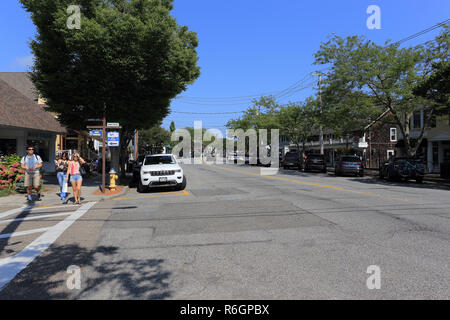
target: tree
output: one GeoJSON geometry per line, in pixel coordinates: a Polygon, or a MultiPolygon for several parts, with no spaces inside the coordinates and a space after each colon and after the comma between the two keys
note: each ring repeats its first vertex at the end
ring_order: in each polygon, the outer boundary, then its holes
{"type": "MultiPolygon", "coordinates": [[[[357,98],[365,104],[372,103],[373,108],[363,108],[363,110],[372,110],[379,114],[384,110],[388,110],[401,131],[404,142],[404,152],[409,156],[414,156],[423,138],[424,128],[428,126],[436,106],[428,99],[415,95],[413,91],[416,85],[426,78],[431,69],[431,63],[430,54],[421,46],[410,48],[399,48],[399,44],[392,44],[386,43],[386,46],[380,46],[361,37],[354,36],[344,39],[335,35],[331,40],[322,44],[320,49],[315,55],[316,59],[315,64],[331,64],[332,68],[330,74],[324,82],[325,87],[342,89],[328,92],[335,95],[335,99],[345,103],[349,109],[353,106],[345,100],[357,98]],[[412,113],[423,108],[426,112],[425,125],[416,141],[411,140],[409,125],[412,113]]],[[[358,112],[359,116],[354,115],[358,118],[364,119],[364,113],[358,112]]]]}
{"type": "Polygon", "coordinates": [[[308,98],[306,102],[301,104],[297,103],[291,103],[285,107],[281,107],[278,116],[281,129],[281,133],[289,138],[289,140],[297,146],[297,150],[300,150],[300,143],[302,146],[303,153],[305,150],[305,144],[308,138],[310,138],[317,126],[317,113],[314,107],[315,102],[312,98],[308,98]]]}
{"type": "Polygon", "coordinates": [[[139,131],[140,142],[139,153],[159,153],[162,151],[163,147],[168,145],[170,141],[170,133],[159,125],[148,129],[139,131]]]}
{"type": "Polygon", "coordinates": [[[31,48],[35,58],[31,78],[37,89],[46,100],[48,110],[56,113],[60,122],[71,129],[85,129],[89,118],[102,118],[105,113],[108,121],[119,122],[122,127],[121,138],[121,154],[124,161],[127,146],[135,130],[150,128],[163,119],[168,113],[171,99],[186,89],[187,84],[192,83],[200,74],[196,49],[198,43],[197,36],[185,26],[179,26],[170,13],[173,8],[173,0],[78,0],[81,10],[81,29],[69,29],[67,25],[68,16],[67,8],[77,1],[69,0],[20,0],[24,8],[30,13],[37,30],[36,40],[31,41],[31,48]]]}
{"type": "Polygon", "coordinates": [[[169,131],[170,129],[170,133],[172,133],[176,130],[174,121],[171,121],[169,131]]]}
{"type": "MultiPolygon", "coordinates": [[[[233,130],[241,129],[245,131],[249,129],[254,129],[256,132],[258,141],[262,141],[259,138],[260,129],[267,129],[267,145],[271,140],[271,129],[280,129],[278,114],[280,106],[272,96],[263,96],[259,99],[254,99],[251,106],[244,112],[244,115],[237,119],[233,119],[227,122],[226,127],[233,130]]],[[[245,147],[246,153],[253,151],[249,147],[249,141],[245,141],[245,147]]],[[[259,153],[259,142],[258,143],[257,150],[256,152],[259,153]]],[[[229,139],[233,139],[236,137],[228,136],[229,139]]]]}
{"type": "Polygon", "coordinates": [[[431,42],[428,48],[429,56],[431,60],[431,71],[428,77],[418,84],[414,91],[416,95],[426,98],[434,102],[438,106],[435,111],[436,114],[449,114],[450,104],[450,58],[448,54],[448,50],[450,43],[449,27],[446,26],[442,33],[436,38],[436,42],[431,42]]]}

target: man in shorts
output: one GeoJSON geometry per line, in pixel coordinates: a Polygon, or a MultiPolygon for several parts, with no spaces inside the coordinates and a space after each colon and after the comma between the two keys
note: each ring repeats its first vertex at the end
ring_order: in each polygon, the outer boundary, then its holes
{"type": "Polygon", "coordinates": [[[42,166],[42,161],[39,155],[34,155],[34,146],[27,146],[27,155],[22,158],[21,162],[21,166],[25,171],[25,179],[24,184],[27,189],[27,200],[32,202],[32,192],[33,186],[36,191],[37,195],[37,200],[40,200],[40,172],[39,170],[42,166]]]}

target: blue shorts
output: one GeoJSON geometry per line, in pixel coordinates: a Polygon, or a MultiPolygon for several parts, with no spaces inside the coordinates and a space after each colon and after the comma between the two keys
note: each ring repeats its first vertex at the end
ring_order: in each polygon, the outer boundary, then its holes
{"type": "Polygon", "coordinates": [[[70,177],[70,181],[73,182],[81,180],[82,182],[82,176],[79,174],[74,174],[76,175],[71,175],[70,177]]]}

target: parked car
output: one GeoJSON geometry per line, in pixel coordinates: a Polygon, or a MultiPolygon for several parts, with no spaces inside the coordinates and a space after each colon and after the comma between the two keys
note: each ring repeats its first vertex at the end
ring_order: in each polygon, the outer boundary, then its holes
{"type": "Polygon", "coordinates": [[[186,186],[187,181],[182,169],[179,164],[175,156],[171,154],[156,154],[145,156],[143,163],[141,167],[140,176],[138,187],[138,192],[143,192],[147,189],[154,187],[173,187],[177,190],[184,190],[186,186]]]}
{"type": "Polygon", "coordinates": [[[310,154],[305,157],[303,164],[303,167],[305,172],[312,171],[319,171],[325,173],[327,172],[325,157],[324,155],[316,154],[310,154]]]}
{"type": "Polygon", "coordinates": [[[351,174],[358,175],[362,177],[364,176],[364,164],[358,156],[350,155],[343,155],[342,157],[341,155],[335,165],[335,175],[351,174]]]}
{"type": "Polygon", "coordinates": [[[291,151],[286,153],[282,161],[283,170],[284,169],[292,168],[296,168],[301,171],[303,165],[302,164],[302,156],[299,152],[291,151]]]}
{"type": "Polygon", "coordinates": [[[130,186],[137,186],[140,179],[140,170],[144,159],[146,155],[139,155],[135,161],[133,163],[133,175],[132,180],[130,184],[130,186]]]}
{"type": "Polygon", "coordinates": [[[391,158],[386,162],[381,165],[379,175],[381,179],[385,177],[390,180],[399,179],[407,180],[411,179],[415,179],[417,183],[422,183],[424,177],[425,171],[425,167],[421,160],[412,158],[400,157],[394,157],[396,158],[391,158]]]}

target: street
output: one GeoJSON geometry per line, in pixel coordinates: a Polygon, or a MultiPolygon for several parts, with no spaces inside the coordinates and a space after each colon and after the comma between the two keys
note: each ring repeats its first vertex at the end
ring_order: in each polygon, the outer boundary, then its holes
{"type": "MultiPolygon", "coordinates": [[[[329,173],[308,173],[282,169],[277,175],[260,175],[260,167],[237,165],[183,165],[188,185],[184,191],[155,191],[139,194],[134,187],[122,195],[105,201],[87,202],[80,207],[71,205],[28,209],[11,213],[0,209],[0,287],[5,278],[5,261],[19,255],[30,258],[28,245],[39,239],[41,246],[26,266],[11,277],[0,291],[0,299],[345,299],[450,299],[450,267],[450,204],[449,189],[438,185],[383,181],[372,177],[337,177],[329,173]],[[381,284],[379,289],[368,289],[368,266],[379,266],[381,284]],[[70,289],[67,283],[69,266],[79,266],[81,289],[70,289]]],[[[8,271],[11,276],[11,263],[8,271]]]]}

